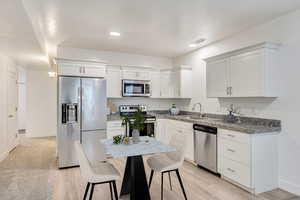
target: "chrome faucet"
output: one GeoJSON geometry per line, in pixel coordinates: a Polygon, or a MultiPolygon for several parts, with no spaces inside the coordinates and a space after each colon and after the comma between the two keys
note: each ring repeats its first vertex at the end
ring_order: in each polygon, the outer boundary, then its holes
{"type": "Polygon", "coordinates": [[[199,103],[195,103],[193,106],[192,110],[195,111],[197,105],[199,105],[199,110],[200,116],[202,111],[202,106],[200,102],[199,103]]]}

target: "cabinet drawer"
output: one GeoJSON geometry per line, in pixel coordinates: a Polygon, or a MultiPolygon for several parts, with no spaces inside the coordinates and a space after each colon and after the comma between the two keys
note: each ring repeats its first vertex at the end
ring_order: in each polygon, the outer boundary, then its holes
{"type": "Polygon", "coordinates": [[[240,184],[249,188],[251,188],[251,172],[249,167],[241,164],[239,163],[223,157],[221,162],[222,174],[224,176],[240,184]]]}
{"type": "Polygon", "coordinates": [[[179,129],[188,130],[192,130],[193,132],[193,123],[184,122],[176,120],[169,120],[167,121],[171,124],[170,125],[174,127],[174,129],[179,129]]]}
{"type": "Polygon", "coordinates": [[[218,129],[218,133],[219,137],[224,138],[230,140],[239,142],[244,143],[250,144],[250,135],[245,133],[234,131],[226,130],[222,129],[218,129]]]}
{"type": "Polygon", "coordinates": [[[224,157],[229,158],[232,160],[237,161],[246,165],[250,166],[250,145],[248,144],[236,142],[234,141],[221,138],[219,138],[218,143],[219,141],[219,145],[220,151],[218,152],[222,155],[219,156],[226,156],[224,157]]]}

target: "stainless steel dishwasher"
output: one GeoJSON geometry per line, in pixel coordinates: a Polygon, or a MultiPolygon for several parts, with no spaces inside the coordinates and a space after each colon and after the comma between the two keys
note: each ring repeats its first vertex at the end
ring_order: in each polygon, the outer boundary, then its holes
{"type": "Polygon", "coordinates": [[[204,125],[195,124],[193,125],[194,131],[194,149],[195,161],[198,165],[207,169],[215,173],[217,173],[217,128],[215,127],[206,126],[204,125]]]}

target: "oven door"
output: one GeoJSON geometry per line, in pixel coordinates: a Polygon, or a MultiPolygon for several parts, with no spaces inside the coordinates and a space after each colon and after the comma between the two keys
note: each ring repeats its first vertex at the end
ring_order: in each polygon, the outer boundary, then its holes
{"type": "Polygon", "coordinates": [[[124,97],[129,96],[150,96],[150,85],[148,81],[143,81],[127,80],[123,80],[122,87],[122,94],[124,97]]]}
{"type": "MultiPolygon", "coordinates": [[[[145,125],[144,129],[141,131],[140,132],[140,136],[144,136],[155,137],[155,122],[146,122],[145,125]]],[[[131,126],[129,129],[129,137],[132,137],[132,133],[133,129],[131,126]]]]}

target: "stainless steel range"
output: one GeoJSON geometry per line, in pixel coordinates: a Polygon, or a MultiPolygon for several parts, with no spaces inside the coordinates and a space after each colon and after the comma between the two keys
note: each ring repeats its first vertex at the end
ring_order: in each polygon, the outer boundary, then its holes
{"type": "MultiPolygon", "coordinates": [[[[126,115],[130,117],[132,115],[136,112],[138,108],[143,112],[145,119],[145,126],[144,130],[140,132],[140,136],[146,136],[155,137],[155,127],[156,117],[152,115],[147,114],[147,106],[145,105],[120,105],[119,107],[120,115],[122,116],[126,115]]],[[[129,126],[127,129],[130,137],[132,134],[133,129],[129,126]]]]}

